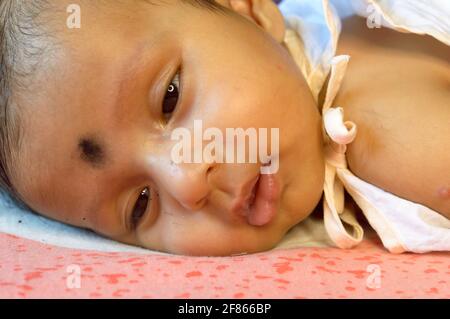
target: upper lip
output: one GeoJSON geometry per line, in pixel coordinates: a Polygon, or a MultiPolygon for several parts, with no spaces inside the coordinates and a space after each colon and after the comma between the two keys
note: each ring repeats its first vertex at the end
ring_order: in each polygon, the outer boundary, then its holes
{"type": "MultiPolygon", "coordinates": [[[[241,187],[237,197],[233,200],[231,209],[234,214],[237,214],[241,216],[244,216],[249,207],[248,203],[252,196],[253,191],[259,179],[260,175],[259,173],[257,176],[253,177],[244,183],[241,187]]],[[[256,192],[255,195],[256,197],[256,192]]]]}

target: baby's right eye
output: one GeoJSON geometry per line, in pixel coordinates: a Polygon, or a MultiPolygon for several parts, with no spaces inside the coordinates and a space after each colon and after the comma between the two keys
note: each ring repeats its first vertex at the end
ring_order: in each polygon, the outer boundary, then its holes
{"type": "Polygon", "coordinates": [[[179,95],[180,83],[179,77],[180,71],[177,71],[177,72],[169,86],[168,85],[167,91],[162,104],[162,112],[164,117],[166,121],[168,121],[172,115],[178,103],[179,95]]]}

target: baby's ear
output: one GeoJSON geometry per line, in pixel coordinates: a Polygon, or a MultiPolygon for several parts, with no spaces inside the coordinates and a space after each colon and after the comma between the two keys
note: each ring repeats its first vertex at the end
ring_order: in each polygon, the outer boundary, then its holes
{"type": "Polygon", "coordinates": [[[271,0],[217,0],[215,1],[235,11],[261,27],[273,37],[277,41],[281,43],[284,39],[285,29],[285,24],[283,16],[275,3],[271,0]]]}

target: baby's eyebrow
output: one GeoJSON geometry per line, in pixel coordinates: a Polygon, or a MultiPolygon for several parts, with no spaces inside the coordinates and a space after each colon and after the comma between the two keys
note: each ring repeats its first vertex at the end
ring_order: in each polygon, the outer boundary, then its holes
{"type": "Polygon", "coordinates": [[[80,156],[81,160],[87,163],[92,167],[96,169],[103,168],[107,162],[107,157],[105,151],[105,146],[97,138],[91,137],[80,137],[78,144],[78,148],[80,152],[80,156]]]}

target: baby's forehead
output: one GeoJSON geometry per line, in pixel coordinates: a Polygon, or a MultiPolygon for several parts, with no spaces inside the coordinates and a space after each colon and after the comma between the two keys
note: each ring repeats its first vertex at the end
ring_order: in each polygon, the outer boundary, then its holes
{"type": "Polygon", "coordinates": [[[97,144],[97,140],[83,137],[77,138],[70,137],[61,139],[56,136],[51,136],[54,132],[50,131],[35,135],[32,140],[24,140],[20,158],[15,167],[16,172],[14,182],[25,202],[36,211],[43,212],[69,212],[77,206],[82,207],[82,203],[90,199],[89,194],[95,194],[96,189],[92,183],[96,178],[94,171],[105,161],[103,145],[97,144]]]}

